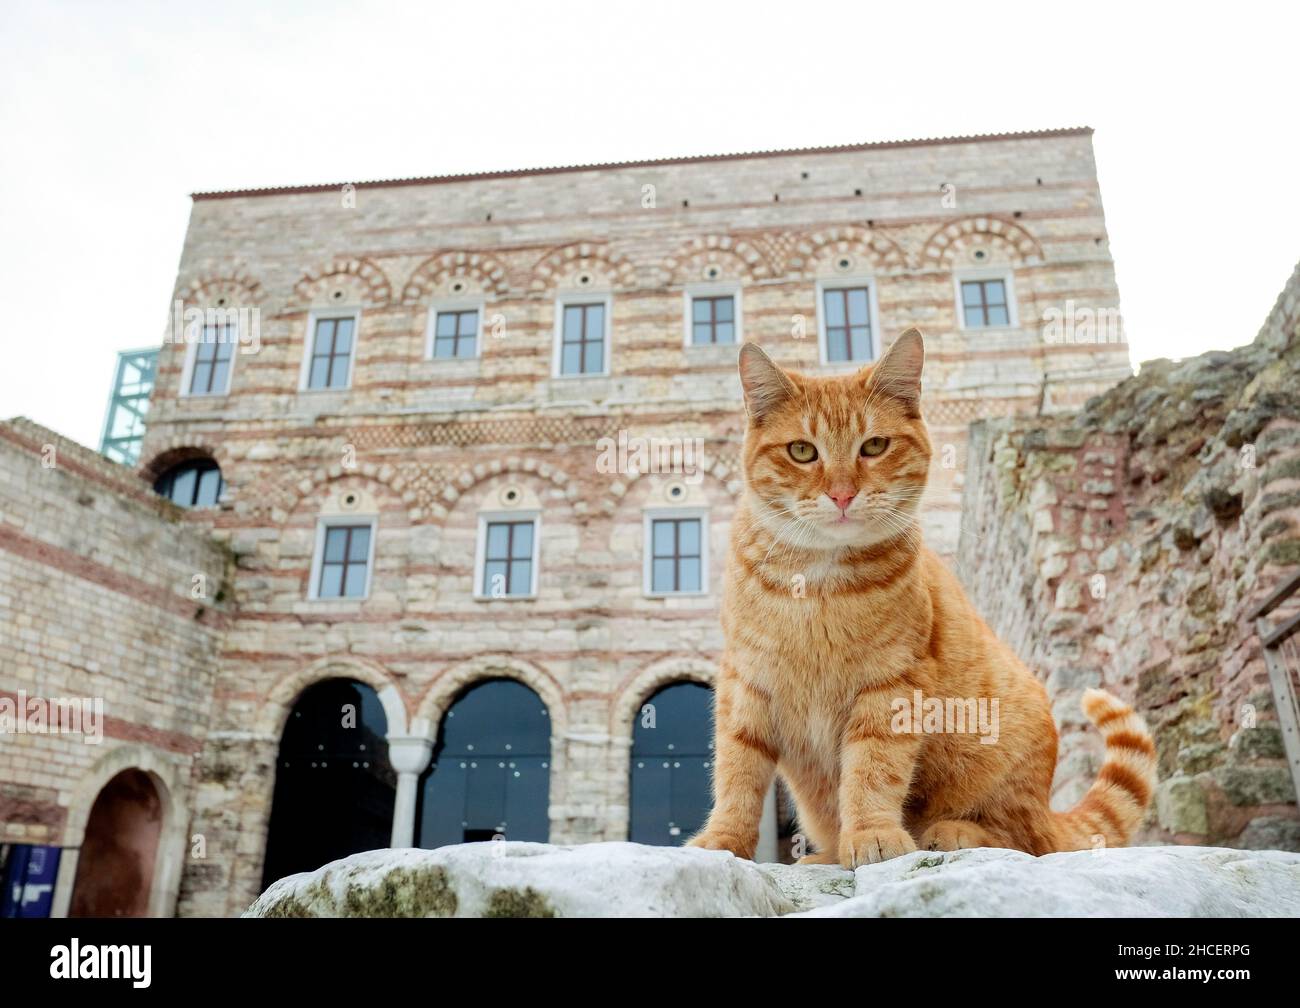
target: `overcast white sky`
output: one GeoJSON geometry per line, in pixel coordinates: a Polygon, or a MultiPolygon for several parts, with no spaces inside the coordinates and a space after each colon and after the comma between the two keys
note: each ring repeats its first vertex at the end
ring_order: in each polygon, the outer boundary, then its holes
{"type": "Polygon", "coordinates": [[[1295,127],[1297,4],[911,3],[711,3],[424,2],[30,3],[2,0],[0,33],[0,301],[7,311],[0,340],[0,417],[26,415],[84,443],[97,445],[116,351],[160,342],[193,191],[384,178],[1091,124],[1125,320],[1135,361],[1229,347],[1252,339],[1300,255],[1300,131],[1295,127]]]}

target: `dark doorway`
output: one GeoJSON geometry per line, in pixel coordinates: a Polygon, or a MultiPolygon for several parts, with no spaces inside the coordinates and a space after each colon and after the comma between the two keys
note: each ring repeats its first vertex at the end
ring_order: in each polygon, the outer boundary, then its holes
{"type": "Polygon", "coordinates": [[[139,769],[128,769],[114,776],[99,793],[92,807],[81,848],[69,911],[69,917],[146,917],[149,912],[149,898],[154,875],[162,823],[162,802],[150,776],[139,769]]]}
{"type": "Polygon", "coordinates": [[[546,706],[532,689],[514,680],[498,679],[484,682],[469,689],[451,706],[441,724],[431,766],[422,776],[417,811],[417,845],[425,848],[504,837],[513,840],[547,841],[549,834],[550,719],[546,706]]]}
{"type": "Polygon", "coordinates": [[[713,690],[693,681],[666,686],[649,697],[636,714],[631,759],[629,840],[654,845],[681,845],[703,825],[711,808],[711,769],[713,758],[713,690]]]}
{"type": "Polygon", "coordinates": [[[376,692],[367,685],[343,678],[317,682],[302,693],[289,715],[279,749],[262,887],[288,875],[311,870],[350,854],[390,846],[396,778],[387,758],[386,717],[376,692]]]}

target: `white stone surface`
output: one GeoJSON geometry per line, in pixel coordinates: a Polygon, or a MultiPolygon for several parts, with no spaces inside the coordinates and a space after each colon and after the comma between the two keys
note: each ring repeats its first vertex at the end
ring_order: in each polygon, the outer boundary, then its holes
{"type": "Polygon", "coordinates": [[[983,849],[944,853],[919,852],[850,873],[833,866],[756,865],[723,852],[655,847],[613,842],[567,847],[518,842],[494,842],[447,847],[431,851],[410,849],[370,851],[276,883],[254,903],[245,916],[519,916],[601,917],[794,916],[804,917],[1007,916],[1186,917],[1300,916],[1300,853],[1185,847],[1157,847],[1057,854],[1037,858],[1015,851],[983,849]]]}

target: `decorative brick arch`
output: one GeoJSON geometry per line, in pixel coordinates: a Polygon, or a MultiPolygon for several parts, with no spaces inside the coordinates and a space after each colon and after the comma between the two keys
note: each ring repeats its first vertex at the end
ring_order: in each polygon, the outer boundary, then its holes
{"type": "Polygon", "coordinates": [[[187,305],[213,306],[221,299],[226,299],[226,307],[252,306],[261,304],[264,294],[261,283],[242,267],[233,268],[194,279],[183,289],[178,287],[176,296],[187,305]]]}
{"type": "Polygon", "coordinates": [[[891,237],[870,228],[852,224],[834,226],[801,235],[796,241],[788,261],[788,270],[791,276],[799,278],[811,278],[815,276],[819,265],[826,260],[839,256],[866,260],[872,270],[893,271],[905,269],[908,265],[908,257],[901,245],[891,237]]]}
{"type": "MultiPolygon", "coordinates": [[[[601,513],[608,515],[615,513],[635,482],[646,475],[659,475],[669,479],[682,477],[676,474],[666,473],[649,473],[633,472],[625,474],[620,474],[616,480],[610,484],[609,491],[600,504],[601,513]]],[[[731,465],[706,454],[699,462],[699,470],[706,475],[713,477],[723,484],[730,493],[739,494],[743,489],[743,481],[739,473],[731,465]]]]}
{"type": "Polygon", "coordinates": [[[417,267],[403,289],[402,300],[404,304],[417,304],[431,297],[437,287],[444,282],[456,277],[468,278],[478,284],[484,292],[499,297],[504,296],[508,290],[506,268],[498,259],[485,253],[477,252],[449,251],[432,256],[417,267]]]}
{"type": "Polygon", "coordinates": [[[636,717],[646,700],[662,687],[680,682],[692,682],[713,687],[716,677],[716,662],[701,657],[674,657],[658,660],[626,677],[615,690],[610,710],[609,734],[617,752],[619,747],[631,749],[636,717]]]}
{"type": "Polygon", "coordinates": [[[436,519],[443,522],[458,501],[478,484],[499,475],[517,474],[538,477],[561,489],[577,514],[586,513],[585,502],[580,500],[581,486],[564,470],[547,462],[540,462],[533,458],[508,457],[478,464],[463,471],[447,484],[439,496],[439,502],[430,509],[436,519]]]}
{"type": "Polygon", "coordinates": [[[366,684],[375,690],[384,709],[387,722],[386,735],[404,735],[408,728],[408,714],[405,700],[396,682],[383,666],[371,660],[352,655],[333,655],[324,657],[278,680],[271,688],[259,706],[256,727],[257,735],[278,743],[293,706],[304,691],[316,683],[331,679],[350,679],[366,684]]]}
{"type": "Polygon", "coordinates": [[[434,679],[418,703],[412,723],[413,729],[428,732],[427,737],[435,743],[442,719],[455,700],[468,688],[479,682],[502,678],[518,681],[533,690],[546,705],[551,724],[552,748],[552,778],[556,781],[556,762],[560,757],[567,724],[567,713],[564,693],[557,679],[539,666],[509,654],[487,654],[478,656],[446,669],[434,679]]]}
{"type": "Polygon", "coordinates": [[[223,478],[229,483],[227,475],[228,467],[232,460],[225,448],[220,442],[209,440],[201,433],[172,434],[161,441],[149,442],[150,453],[147,460],[137,466],[137,474],[151,484],[166,471],[177,464],[196,459],[213,459],[221,469],[223,478]]]}
{"type": "Polygon", "coordinates": [[[186,850],[189,813],[182,798],[190,769],[188,757],[168,757],[145,745],[126,744],[113,747],[91,767],[73,789],[62,839],[65,854],[59,866],[53,905],[53,916],[66,917],[72,899],[80,852],[95,801],[105,786],[121,772],[137,769],[148,776],[158,795],[162,815],[156,856],[148,903],[149,915],[155,917],[173,917],[179,891],[180,876],[186,850]]]}
{"type": "Polygon", "coordinates": [[[307,272],[295,285],[293,303],[302,308],[327,305],[331,287],[343,282],[358,288],[362,291],[363,307],[387,305],[392,299],[391,284],[383,270],[371,260],[364,258],[339,257],[328,264],[307,272]]]}
{"type": "Polygon", "coordinates": [[[293,488],[294,496],[293,502],[285,510],[290,513],[298,508],[305,499],[332,481],[349,477],[358,477],[380,485],[399,498],[407,508],[410,519],[414,522],[424,518],[424,511],[419,506],[418,495],[415,489],[410,487],[394,466],[386,464],[360,463],[354,468],[345,468],[340,464],[319,467],[300,480],[293,488]]]}
{"type": "Polygon", "coordinates": [[[738,279],[753,281],[775,277],[778,271],[764,252],[748,240],[723,234],[711,234],[693,238],[674,254],[663,261],[660,270],[662,284],[680,284],[709,281],[706,270],[711,265],[719,266],[721,274],[717,280],[738,279]]]}
{"type": "Polygon", "coordinates": [[[920,258],[920,266],[951,269],[958,253],[979,244],[991,245],[1004,251],[1012,264],[1034,264],[1044,260],[1042,245],[1023,226],[1009,219],[990,215],[965,217],[951,222],[934,232],[925,243],[920,258]]]}
{"type": "Polygon", "coordinates": [[[624,255],[611,249],[605,243],[581,241],[554,248],[543,257],[533,266],[529,289],[535,293],[542,293],[556,288],[566,274],[578,269],[583,263],[589,263],[592,271],[606,273],[614,285],[624,289],[636,287],[636,270],[634,264],[624,255]]]}

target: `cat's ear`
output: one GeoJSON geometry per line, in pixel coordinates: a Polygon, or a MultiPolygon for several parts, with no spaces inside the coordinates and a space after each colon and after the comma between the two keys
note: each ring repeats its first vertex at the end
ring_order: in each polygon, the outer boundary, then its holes
{"type": "Polygon", "coordinates": [[[921,378],[924,362],[924,346],[922,336],[918,329],[912,327],[900,334],[881,358],[872,366],[867,382],[870,389],[899,401],[907,407],[911,416],[920,416],[921,378]]]}
{"type": "Polygon", "coordinates": [[[747,341],[741,348],[739,354],[739,370],[747,412],[752,422],[759,423],[774,410],[798,394],[798,390],[786,373],[779,368],[757,344],[747,341]]]}

